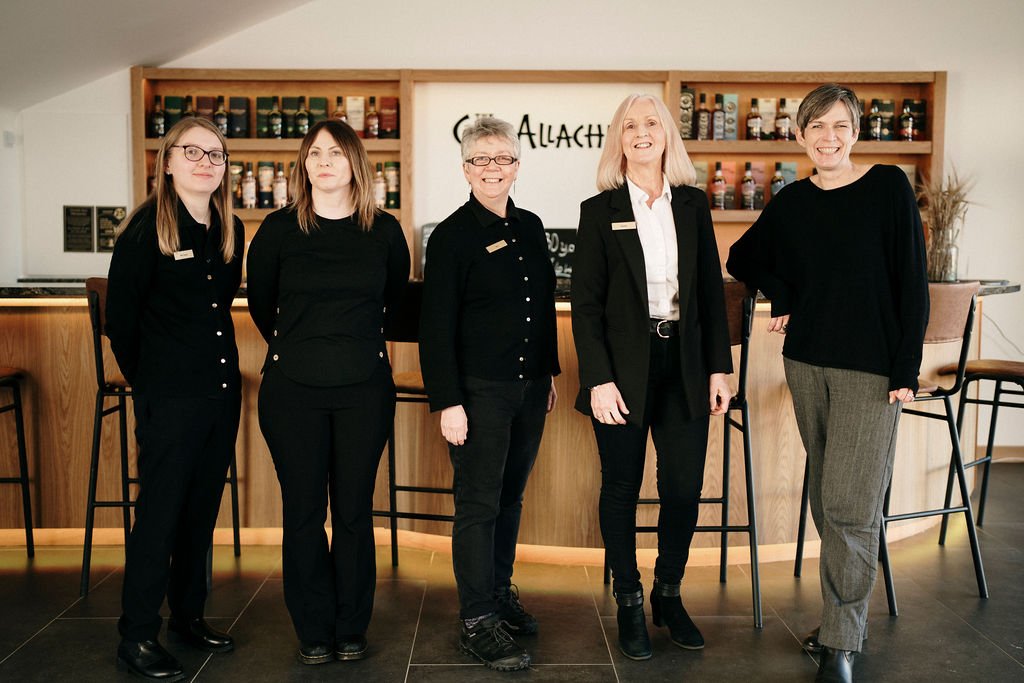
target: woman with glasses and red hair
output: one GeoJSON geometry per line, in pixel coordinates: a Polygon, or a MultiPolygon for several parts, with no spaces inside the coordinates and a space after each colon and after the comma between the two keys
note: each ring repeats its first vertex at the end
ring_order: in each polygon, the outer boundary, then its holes
{"type": "Polygon", "coordinates": [[[170,128],[155,157],[155,191],[125,219],[118,232],[109,269],[105,329],[118,364],[133,390],[140,486],[135,505],[135,522],[126,546],[118,665],[146,678],[174,681],[185,677],[181,665],[157,640],[162,621],[159,611],[166,595],[170,612],[169,631],[187,644],[213,653],[233,650],[232,636],[212,629],[203,618],[207,590],[206,561],[240,421],[241,381],[230,306],[241,281],[245,229],[233,212],[226,163],[228,155],[224,137],[210,121],[190,117],[170,128]]]}

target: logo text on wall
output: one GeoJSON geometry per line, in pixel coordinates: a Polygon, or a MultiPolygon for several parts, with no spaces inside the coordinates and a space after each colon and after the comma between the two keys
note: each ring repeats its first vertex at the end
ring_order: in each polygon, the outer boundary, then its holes
{"type": "MultiPolygon", "coordinates": [[[[519,122],[518,135],[521,145],[528,144],[531,149],[543,148],[566,149],[576,148],[589,149],[601,149],[605,133],[605,125],[589,123],[584,124],[532,122],[529,114],[524,114],[519,122]]],[[[456,142],[461,142],[463,129],[476,117],[491,115],[478,113],[474,115],[467,114],[457,120],[452,130],[456,142]]]]}

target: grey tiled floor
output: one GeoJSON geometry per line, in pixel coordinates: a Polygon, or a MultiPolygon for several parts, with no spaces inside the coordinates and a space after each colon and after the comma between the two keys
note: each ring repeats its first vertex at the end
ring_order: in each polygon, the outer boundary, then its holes
{"type": "MultiPolygon", "coordinates": [[[[816,663],[799,649],[799,636],[816,625],[821,604],[816,561],[806,560],[802,579],[793,578],[791,562],[761,565],[765,628],[752,628],[748,565],[730,566],[727,584],[719,584],[717,567],[690,568],[684,583],[684,601],[709,643],[702,652],[685,651],[671,645],[664,630],[650,626],[655,656],[645,663],[626,660],[615,647],[615,605],[597,567],[576,565],[559,566],[519,563],[516,577],[525,605],[541,622],[540,634],[520,640],[534,655],[530,671],[499,675],[474,663],[458,651],[454,580],[448,555],[402,549],[399,568],[390,567],[389,548],[379,547],[376,609],[368,635],[371,650],[364,661],[305,668],[294,661],[296,642],[283,601],[279,547],[246,547],[238,560],[223,546],[215,551],[214,587],[206,610],[211,622],[236,636],[236,652],[209,656],[162,637],[198,681],[478,681],[499,680],[572,681],[813,681],[816,663]]],[[[1024,510],[1019,501],[1024,488],[1024,463],[994,466],[985,529],[979,529],[991,596],[989,600],[978,599],[964,526],[954,523],[946,548],[936,546],[934,531],[892,545],[900,617],[889,617],[880,581],[871,606],[869,639],[855,669],[859,681],[986,681],[1024,681],[1024,510]]],[[[0,548],[0,681],[135,681],[114,668],[122,557],[120,547],[96,548],[92,590],[85,600],[77,596],[81,547],[39,547],[34,561],[27,561],[22,548],[0,548]]]]}

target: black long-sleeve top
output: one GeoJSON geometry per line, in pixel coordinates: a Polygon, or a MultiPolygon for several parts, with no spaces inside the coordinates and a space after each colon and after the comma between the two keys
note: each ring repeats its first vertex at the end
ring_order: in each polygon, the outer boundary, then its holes
{"type": "Polygon", "coordinates": [[[300,230],[294,209],[284,208],[268,215],[252,240],[247,259],[247,291],[250,314],[269,347],[264,369],[273,363],[292,381],[313,386],[343,386],[367,380],[379,363],[388,361],[383,333],[385,309],[396,302],[408,280],[410,256],[402,228],[392,215],[378,211],[370,231],[365,231],[349,217],[335,220],[317,216],[317,225],[306,235],[300,230]]]}
{"type": "Polygon", "coordinates": [[[783,351],[785,357],[817,366],[857,370],[888,377],[890,390],[907,387],[917,391],[923,341],[929,310],[923,230],[913,190],[901,168],[876,164],[854,183],[827,191],[818,187],[808,178],[787,187],[766,207],[757,221],[731,248],[727,268],[734,277],[760,289],[772,300],[772,316],[790,315],[783,351]]]}
{"type": "Polygon", "coordinates": [[[245,228],[236,216],[234,223],[234,259],[225,264],[221,250],[221,225],[216,212],[211,209],[211,226],[198,224],[179,200],[178,215],[180,247],[174,256],[160,254],[157,238],[155,204],[142,207],[116,241],[109,270],[105,330],[121,372],[137,392],[166,396],[217,397],[239,392],[241,384],[231,308],[241,280],[245,228]]]}
{"type": "Polygon", "coordinates": [[[548,256],[546,239],[541,218],[508,202],[505,219],[490,211],[471,195],[469,201],[438,225],[431,234],[427,247],[420,335],[420,362],[432,412],[464,403],[459,378],[465,376],[494,380],[536,379],[547,374],[557,375],[560,371],[557,353],[556,315],[554,305],[555,274],[548,256]]]}

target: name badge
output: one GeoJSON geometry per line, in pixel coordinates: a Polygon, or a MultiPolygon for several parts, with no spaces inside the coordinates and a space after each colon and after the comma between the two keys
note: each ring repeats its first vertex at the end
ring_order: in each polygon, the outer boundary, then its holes
{"type": "Polygon", "coordinates": [[[611,225],[613,231],[622,230],[637,230],[636,221],[629,221],[627,222],[613,222],[611,225]]]}
{"type": "Polygon", "coordinates": [[[493,253],[507,246],[507,242],[504,240],[500,240],[488,246],[487,245],[486,249],[488,253],[493,253]]]}
{"type": "Polygon", "coordinates": [[[174,259],[177,261],[193,258],[194,257],[193,250],[189,249],[185,250],[174,252],[174,259]]]}

